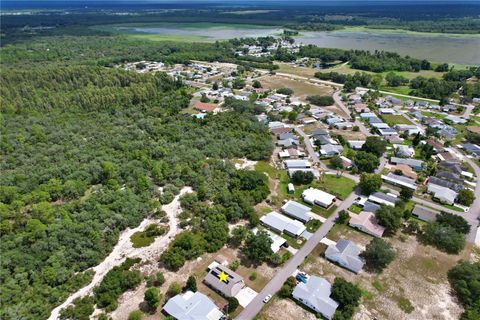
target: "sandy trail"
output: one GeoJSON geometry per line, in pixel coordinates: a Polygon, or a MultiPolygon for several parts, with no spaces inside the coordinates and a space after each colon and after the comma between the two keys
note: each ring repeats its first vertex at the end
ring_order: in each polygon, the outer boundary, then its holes
{"type": "Polygon", "coordinates": [[[159,223],[158,219],[147,218],[142,221],[139,226],[133,229],[128,228],[120,234],[119,240],[109,255],[99,264],[91,269],[95,272],[92,282],[72,294],[59,306],[52,310],[51,314],[48,320],[53,320],[58,319],[61,310],[68,306],[77,298],[83,297],[92,293],[93,288],[101,282],[106,273],[114,267],[120,265],[127,258],[139,257],[143,260],[148,259],[160,254],[163,249],[167,247],[170,242],[179,231],[176,215],[181,212],[180,202],[179,200],[182,195],[192,192],[191,187],[184,187],[171,203],[162,207],[169,219],[169,230],[164,236],[156,238],[154,242],[149,247],[133,248],[130,238],[135,232],[142,231],[149,225],[153,223],[159,223]]]}

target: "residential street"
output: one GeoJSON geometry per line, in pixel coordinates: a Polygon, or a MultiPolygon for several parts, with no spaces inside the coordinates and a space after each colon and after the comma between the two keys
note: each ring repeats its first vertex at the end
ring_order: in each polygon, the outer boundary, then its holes
{"type": "Polygon", "coordinates": [[[330,217],[321,226],[314,234],[282,268],[270,281],[254,299],[236,318],[240,320],[249,320],[254,318],[261,310],[264,304],[263,299],[268,295],[275,295],[289,276],[291,276],[298,267],[304,260],[307,255],[310,254],[323,237],[324,238],[333,226],[340,210],[345,210],[349,208],[360,194],[359,190],[357,188],[340,205],[330,217]]]}
{"type": "MultiPolygon", "coordinates": [[[[335,102],[346,114],[350,115],[351,111],[345,105],[342,100],[340,96],[340,91],[336,91],[333,95],[333,98],[335,102]]],[[[356,119],[355,120],[354,125],[358,126],[361,132],[368,137],[372,135],[370,132],[360,120],[356,119]]]]}

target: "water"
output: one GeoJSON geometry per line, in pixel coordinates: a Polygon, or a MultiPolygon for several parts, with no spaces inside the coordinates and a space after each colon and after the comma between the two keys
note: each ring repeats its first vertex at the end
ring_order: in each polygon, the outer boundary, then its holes
{"type": "MultiPolygon", "coordinates": [[[[416,34],[403,32],[361,31],[335,31],[333,32],[301,32],[301,36],[295,38],[297,42],[331,48],[374,50],[392,51],[401,54],[423,59],[424,58],[437,62],[444,62],[464,64],[480,64],[480,35],[416,34]]],[[[187,28],[177,25],[162,27],[130,27],[129,30],[141,33],[183,36],[198,36],[210,41],[244,37],[256,37],[272,35],[277,35],[282,32],[282,28],[252,28],[240,26],[232,27],[228,26],[204,27],[196,28],[191,26],[187,28]]]]}

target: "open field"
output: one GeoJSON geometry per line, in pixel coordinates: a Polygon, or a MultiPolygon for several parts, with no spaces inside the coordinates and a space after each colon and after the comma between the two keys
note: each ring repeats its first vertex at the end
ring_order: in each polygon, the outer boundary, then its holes
{"type": "MultiPolygon", "coordinates": [[[[418,242],[414,236],[395,237],[385,239],[392,244],[397,252],[397,258],[380,274],[374,274],[362,271],[358,276],[329,262],[320,255],[326,247],[321,245],[307,257],[301,269],[309,274],[321,276],[332,282],[336,276],[340,276],[359,285],[366,293],[354,319],[403,319],[458,319],[462,309],[450,294],[450,289],[447,278],[447,272],[461,259],[469,259],[469,247],[457,256],[445,254],[431,247],[424,246],[418,242]]],[[[363,248],[371,241],[372,237],[344,225],[335,225],[328,235],[329,239],[336,241],[342,238],[352,240],[363,248]]]]}
{"type": "Polygon", "coordinates": [[[402,115],[380,115],[380,118],[388,124],[388,125],[393,126],[399,124],[405,124],[410,125],[413,123],[410,121],[402,115]]]}
{"type": "Polygon", "coordinates": [[[297,80],[289,79],[284,77],[273,75],[274,76],[269,75],[261,78],[260,81],[263,87],[271,89],[277,89],[286,87],[291,88],[294,92],[293,96],[306,103],[307,96],[314,95],[332,95],[334,91],[331,87],[312,84],[301,80],[297,80]]]}

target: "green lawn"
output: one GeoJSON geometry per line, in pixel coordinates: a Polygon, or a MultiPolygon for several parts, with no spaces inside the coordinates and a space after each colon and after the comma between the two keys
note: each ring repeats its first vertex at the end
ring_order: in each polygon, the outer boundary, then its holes
{"type": "Polygon", "coordinates": [[[266,173],[270,178],[275,179],[277,178],[278,174],[278,170],[272,166],[266,161],[258,161],[256,165],[255,166],[255,171],[260,172],[266,173]]]}
{"type": "Polygon", "coordinates": [[[411,121],[410,121],[402,115],[380,115],[380,118],[388,124],[388,125],[393,126],[399,124],[406,124],[410,125],[412,124],[411,121]]]}
{"type": "Polygon", "coordinates": [[[349,194],[353,191],[356,186],[356,182],[348,178],[342,176],[336,175],[323,174],[320,180],[313,183],[313,187],[316,187],[324,191],[332,194],[338,197],[339,199],[343,200],[348,197],[349,194]]]}
{"type": "Polygon", "coordinates": [[[359,214],[362,210],[362,208],[357,205],[353,204],[354,205],[350,206],[348,210],[356,214],[359,214]]]}

